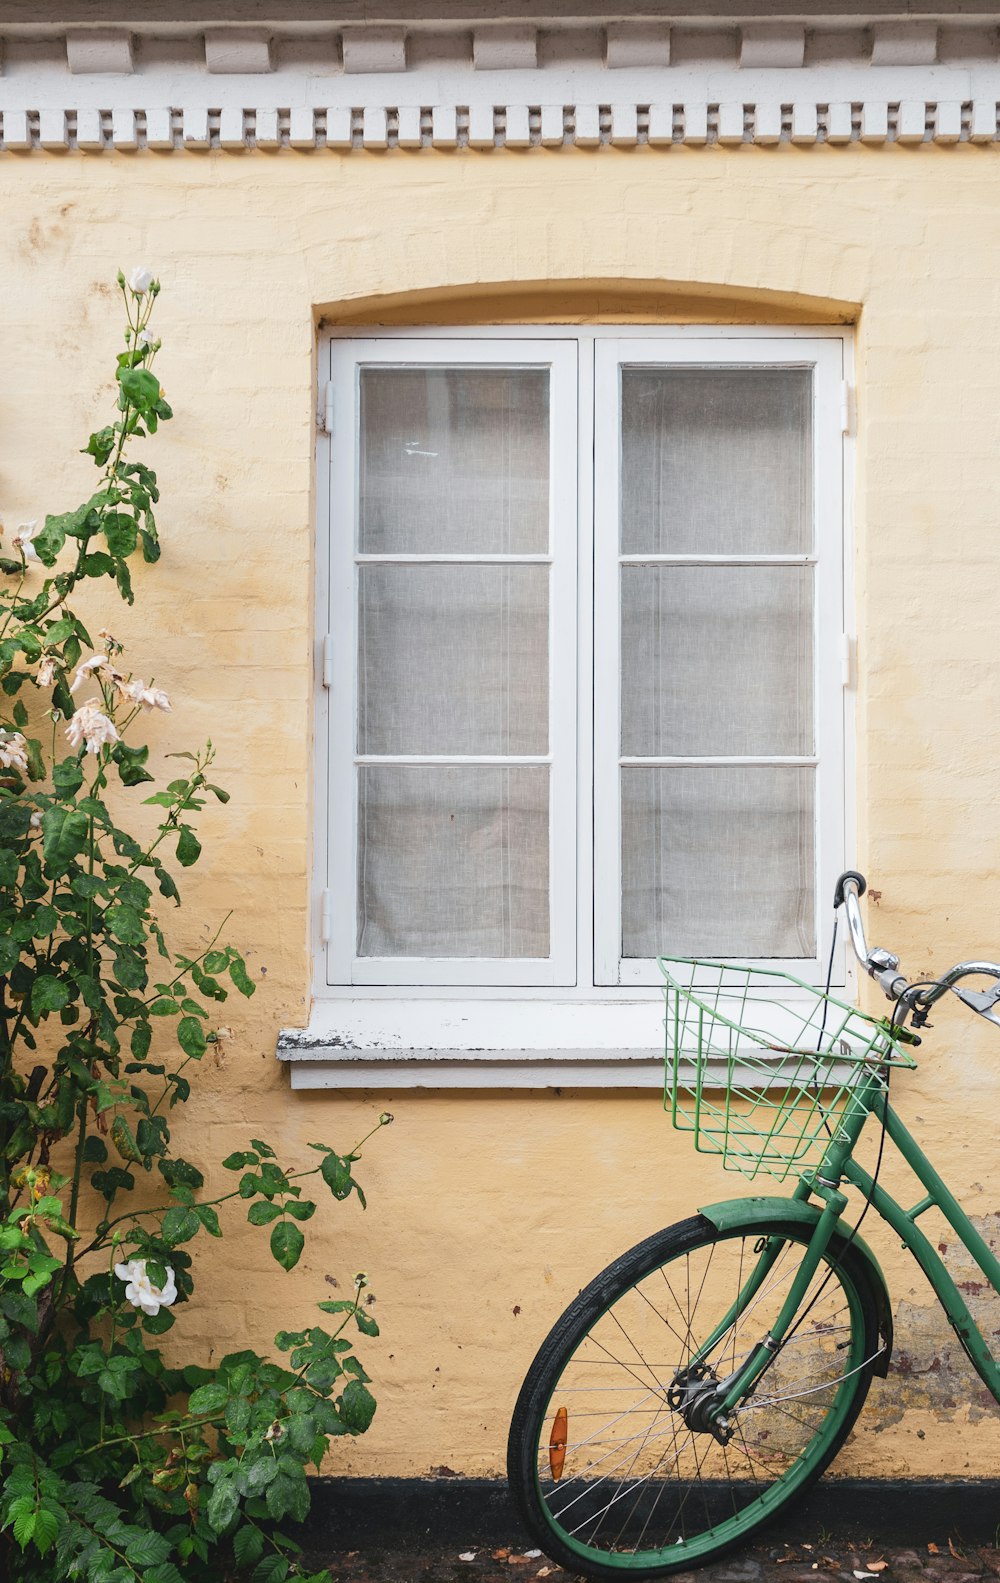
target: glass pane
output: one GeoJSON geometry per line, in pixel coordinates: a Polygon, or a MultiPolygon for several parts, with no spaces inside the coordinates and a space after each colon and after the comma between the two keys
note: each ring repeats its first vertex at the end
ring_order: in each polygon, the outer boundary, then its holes
{"type": "Polygon", "coordinates": [[[625,565],[622,569],[622,753],[627,756],[810,754],[813,750],[812,622],[813,567],[693,567],[625,565]]]}
{"type": "Polygon", "coordinates": [[[363,368],[360,377],[360,481],[359,548],[362,553],[547,553],[549,540],[549,375],[546,369],[392,368],[363,368]]]}
{"type": "Polygon", "coordinates": [[[549,851],[548,770],[543,767],[379,767],[359,769],[358,873],[358,955],[363,957],[382,956],[442,958],[546,958],[549,953],[549,851]]]}
{"type": "Polygon", "coordinates": [[[805,369],[735,368],[625,368],[622,372],[622,553],[807,553],[812,546],[812,375],[805,369]]]}
{"type": "Polygon", "coordinates": [[[364,565],[359,570],[358,751],[368,754],[534,754],[548,751],[548,566],[364,565]]]}
{"type": "Polygon", "coordinates": [[[650,958],[660,954],[751,957],[812,957],[816,948],[814,918],[814,770],[805,768],[740,766],[713,768],[630,768],[622,769],[623,957],[650,958]]]}

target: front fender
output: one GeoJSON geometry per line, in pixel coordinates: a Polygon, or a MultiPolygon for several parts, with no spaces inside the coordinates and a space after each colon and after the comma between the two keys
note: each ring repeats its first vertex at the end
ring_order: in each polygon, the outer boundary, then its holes
{"type": "MultiPolygon", "coordinates": [[[[773,1223],[777,1220],[792,1221],[810,1229],[814,1228],[822,1212],[820,1205],[795,1199],[776,1197],[754,1197],[728,1200],[700,1208],[699,1213],[721,1231],[748,1229],[773,1223]]],[[[852,1253],[856,1251],[866,1266],[877,1305],[878,1323],[883,1348],[872,1371],[883,1378],[887,1375],[893,1346],[893,1320],[888,1288],[878,1261],[868,1245],[841,1218],[835,1232],[851,1243],[852,1253]]]]}

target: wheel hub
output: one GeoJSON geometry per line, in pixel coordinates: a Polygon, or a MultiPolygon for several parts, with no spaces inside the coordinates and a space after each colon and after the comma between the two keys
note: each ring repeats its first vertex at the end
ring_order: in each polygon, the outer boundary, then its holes
{"type": "Polygon", "coordinates": [[[730,1419],[719,1411],[720,1386],[716,1370],[706,1363],[698,1363],[677,1372],[667,1394],[668,1405],[682,1417],[686,1427],[694,1433],[709,1434],[721,1445],[729,1444],[734,1431],[730,1419]]]}

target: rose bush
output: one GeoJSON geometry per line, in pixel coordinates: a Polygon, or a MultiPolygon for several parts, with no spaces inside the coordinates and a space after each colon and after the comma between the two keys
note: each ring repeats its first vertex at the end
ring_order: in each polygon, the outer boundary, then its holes
{"type": "Polygon", "coordinates": [[[92,635],[69,603],[76,587],[91,579],[133,602],[132,563],[159,560],[156,476],[132,448],[172,416],[153,366],[161,344],[149,324],[160,287],[148,268],[118,277],[126,312],[124,348],[116,360],[116,414],[84,447],[101,473],[97,490],[77,509],[18,525],[0,559],[7,590],[0,590],[0,1575],[14,1583],[76,1578],[107,1583],[207,1583],[238,1576],[265,1583],[306,1576],[287,1526],[309,1511],[306,1466],[319,1463],[333,1437],[364,1433],[376,1407],[355,1341],[378,1333],[364,1275],[342,1297],[319,1302],[325,1322],[277,1334],[278,1362],[241,1347],[210,1369],[163,1356],[156,1343],[194,1299],[193,1241],[223,1236],[222,1205],[268,1231],[270,1254],[285,1271],[297,1264],[317,1202],[303,1194],[313,1182],[339,1201],[365,1197],[354,1175],[361,1144],[344,1153],[314,1142],[311,1164],[286,1162],[266,1140],[256,1138],[222,1162],[234,1185],[207,1197],[202,1170],[174,1149],[170,1117],[189,1099],[196,1065],[223,1036],[213,1020],[230,991],[252,996],[255,987],[240,953],[221,939],[226,919],[197,956],[172,951],[163,930],[162,911],[180,900],[175,874],[199,861],[197,818],[207,799],[229,800],[212,778],[213,748],[171,755],[184,767],[166,786],[155,790],[147,743],[135,739],[139,727],[172,711],[166,691],[130,671],[110,630],[92,635]],[[153,832],[139,836],[119,822],[131,796],[156,809],[153,832]]]}

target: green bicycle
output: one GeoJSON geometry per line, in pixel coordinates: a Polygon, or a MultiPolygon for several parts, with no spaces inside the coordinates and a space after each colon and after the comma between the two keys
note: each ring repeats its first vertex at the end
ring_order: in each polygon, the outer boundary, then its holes
{"type": "Polygon", "coordinates": [[[891,1016],[878,1020],[786,975],[689,959],[664,960],[667,1050],[666,1103],[675,1126],[694,1132],[695,1145],[744,1175],[796,1180],[791,1197],[748,1197],[716,1203],[630,1249],[580,1292],[543,1343],[520,1390],[508,1441],[508,1476],[518,1509],[538,1544],[567,1570],[595,1578],[657,1579],[711,1561],[744,1542],[819,1478],[842,1446],[862,1409],[873,1375],[886,1375],[892,1349],[892,1312],[884,1275],[857,1228],[871,1205],[917,1259],[979,1375],[1000,1402],[1000,1369],[957,1287],[916,1220],[933,1205],[940,1209],[993,1288],[1000,1293],[1000,1264],[888,1101],[891,1069],[916,1065],[910,1052],[933,1004],[951,989],[974,1011],[1000,1026],[1000,963],[964,961],[937,980],[912,984],[898,973],[898,957],[867,946],[859,905],[865,878],[851,871],[839,879],[834,906],[845,908],[852,948],[893,1004],[891,1016]],[[885,1141],[897,1148],[926,1192],[906,1210],[878,1182],[885,1141]],[[880,1125],[878,1161],[870,1174],[852,1156],[869,1116],[880,1125]],[[845,1184],[859,1189],[866,1203],[856,1224],[845,1223],[845,1184]],[[994,980],[986,991],[956,987],[974,974],[994,980]]]}

